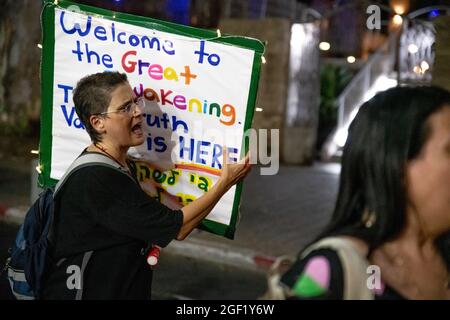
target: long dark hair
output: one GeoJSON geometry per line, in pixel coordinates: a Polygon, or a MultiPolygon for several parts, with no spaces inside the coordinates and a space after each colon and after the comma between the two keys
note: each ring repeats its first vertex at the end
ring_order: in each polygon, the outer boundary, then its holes
{"type": "Polygon", "coordinates": [[[442,88],[431,87],[397,87],[378,94],[370,100],[362,105],[357,115],[350,126],[348,137],[343,153],[339,192],[331,222],[320,237],[339,234],[343,234],[355,236],[367,242],[371,250],[388,240],[398,235],[405,225],[406,201],[405,166],[408,161],[417,157],[430,134],[431,128],[427,119],[445,105],[450,105],[450,93],[442,88]],[[364,222],[364,215],[368,212],[374,214],[376,218],[372,226],[368,227],[364,222]]]}

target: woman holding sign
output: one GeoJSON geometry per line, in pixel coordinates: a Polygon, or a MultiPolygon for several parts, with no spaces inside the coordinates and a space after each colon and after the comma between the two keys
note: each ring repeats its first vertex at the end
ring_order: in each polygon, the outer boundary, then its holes
{"type": "Polygon", "coordinates": [[[93,165],[82,167],[69,176],[55,200],[55,212],[53,260],[43,292],[43,299],[149,299],[151,295],[152,270],[146,262],[148,243],[163,248],[173,239],[182,240],[205,218],[223,195],[249,172],[250,166],[248,156],[240,162],[231,164],[225,162],[227,156],[224,148],[222,171],[219,180],[207,193],[179,210],[171,210],[147,195],[139,186],[133,174],[127,154],[129,148],[143,143],[145,139],[142,128],[143,115],[142,110],[142,101],[135,97],[125,74],[114,72],[106,72],[90,75],[80,80],[74,92],[73,98],[76,111],[92,141],[82,154],[100,154],[113,161],[122,171],[107,166],[93,165]]]}

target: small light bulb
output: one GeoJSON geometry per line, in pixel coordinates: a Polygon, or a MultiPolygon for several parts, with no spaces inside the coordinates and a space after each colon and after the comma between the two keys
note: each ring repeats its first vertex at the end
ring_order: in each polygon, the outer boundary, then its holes
{"type": "Polygon", "coordinates": [[[217,31],[217,37],[221,38],[219,37],[221,37],[221,33],[220,29],[215,30],[217,31]]]}
{"type": "Polygon", "coordinates": [[[320,42],[319,47],[319,49],[323,51],[327,51],[329,50],[331,46],[330,43],[326,42],[320,42]]]}
{"type": "Polygon", "coordinates": [[[356,62],[356,58],[353,56],[348,56],[347,58],[347,62],[351,64],[355,62],[356,62]]]}
{"type": "Polygon", "coordinates": [[[396,25],[401,25],[403,23],[403,19],[400,15],[396,14],[393,18],[393,23],[396,25]]]}
{"type": "Polygon", "coordinates": [[[262,63],[265,64],[266,64],[266,60],[264,56],[262,56],[261,59],[262,59],[262,63]]]}
{"type": "Polygon", "coordinates": [[[421,70],[420,66],[415,66],[413,69],[413,71],[417,74],[421,74],[422,72],[422,68],[421,70]]]}
{"type": "Polygon", "coordinates": [[[428,71],[430,67],[429,65],[426,61],[422,61],[420,65],[421,70],[422,68],[423,73],[427,71],[427,69],[428,71]]]}
{"type": "Polygon", "coordinates": [[[402,4],[394,4],[393,7],[394,12],[399,15],[401,15],[405,13],[406,9],[402,4]]]}
{"type": "Polygon", "coordinates": [[[411,43],[408,47],[408,51],[412,54],[414,54],[418,52],[419,50],[418,46],[417,45],[412,43],[412,45],[411,43]]]}

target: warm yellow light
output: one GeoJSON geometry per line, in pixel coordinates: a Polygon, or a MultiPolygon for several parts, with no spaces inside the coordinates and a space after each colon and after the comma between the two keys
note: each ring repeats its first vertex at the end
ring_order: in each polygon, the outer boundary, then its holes
{"type": "Polygon", "coordinates": [[[412,54],[414,54],[418,52],[419,50],[418,46],[415,44],[410,44],[408,47],[408,51],[412,54]]]}
{"type": "Polygon", "coordinates": [[[393,18],[393,23],[396,25],[401,25],[403,23],[403,19],[400,15],[396,14],[393,18]]]}
{"type": "Polygon", "coordinates": [[[420,66],[415,66],[413,69],[413,71],[417,74],[422,74],[422,68],[421,70],[420,66]]]}
{"type": "Polygon", "coordinates": [[[263,64],[266,64],[266,60],[264,56],[262,56],[261,59],[263,64]]]}
{"type": "Polygon", "coordinates": [[[395,4],[397,5],[393,5],[393,9],[397,15],[402,15],[404,14],[406,10],[405,6],[404,6],[400,4],[395,4]]]}
{"type": "Polygon", "coordinates": [[[220,29],[215,30],[217,31],[217,37],[221,38],[219,37],[221,37],[221,33],[220,29]]]}
{"type": "Polygon", "coordinates": [[[257,112],[262,112],[263,110],[263,108],[258,107],[254,110],[257,112]]]}
{"type": "Polygon", "coordinates": [[[347,62],[350,63],[355,63],[356,62],[356,58],[353,56],[348,56],[347,58],[347,62]]]}
{"type": "Polygon", "coordinates": [[[37,47],[40,49],[42,49],[42,45],[39,43],[38,42],[37,47]]]}
{"type": "Polygon", "coordinates": [[[425,73],[428,69],[429,71],[430,66],[429,65],[426,61],[422,61],[420,67],[421,68],[423,73],[425,73]]]}
{"type": "Polygon", "coordinates": [[[323,51],[327,51],[329,50],[331,46],[330,47],[330,43],[326,42],[320,42],[319,47],[319,49],[323,51]]]}

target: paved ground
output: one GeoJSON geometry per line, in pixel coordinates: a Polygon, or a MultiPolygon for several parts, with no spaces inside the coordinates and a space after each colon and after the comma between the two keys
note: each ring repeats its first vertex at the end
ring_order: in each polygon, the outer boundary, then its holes
{"type": "Polygon", "coordinates": [[[329,218],[332,211],[337,192],[339,165],[335,164],[316,164],[311,167],[282,166],[278,174],[274,176],[260,176],[258,168],[254,168],[244,183],[241,204],[241,216],[234,240],[230,240],[218,237],[205,232],[200,232],[193,237],[229,245],[234,247],[247,248],[269,256],[294,255],[323,228],[329,218]]]}
{"type": "MultiPolygon", "coordinates": [[[[155,274],[154,289],[158,297],[165,298],[173,295],[204,299],[227,298],[257,298],[263,292],[265,283],[264,266],[268,266],[273,256],[288,255],[293,256],[323,228],[329,219],[337,193],[339,165],[318,163],[311,167],[282,166],[276,176],[259,176],[259,169],[255,167],[245,181],[241,204],[241,214],[234,241],[201,231],[195,231],[183,242],[174,241],[165,249],[160,270],[155,274]],[[167,282],[176,276],[177,282],[167,282]],[[214,283],[214,291],[209,287],[214,283]]],[[[16,144],[16,149],[10,154],[4,150],[0,152],[0,215],[5,209],[13,207],[26,208],[29,202],[30,186],[31,156],[28,151],[37,146],[37,142],[31,140],[26,143],[16,144]]],[[[17,227],[0,223],[0,263],[7,256],[7,249],[14,237],[17,227]]],[[[0,283],[0,299],[5,298],[2,288],[0,283]]]]}

